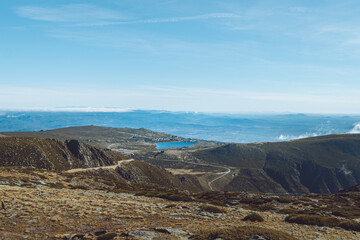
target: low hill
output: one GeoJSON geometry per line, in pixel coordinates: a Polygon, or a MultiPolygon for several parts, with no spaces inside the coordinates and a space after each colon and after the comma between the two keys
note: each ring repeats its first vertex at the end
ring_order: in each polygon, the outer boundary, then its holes
{"type": "Polygon", "coordinates": [[[66,140],[46,139],[26,137],[0,137],[0,167],[31,167],[39,169],[62,171],[71,170],[70,172],[75,173],[87,171],[87,173],[91,172],[96,175],[109,175],[109,181],[121,180],[125,182],[137,184],[146,184],[163,186],[196,192],[204,190],[197,179],[190,176],[186,176],[174,175],[162,168],[148,163],[130,160],[126,161],[121,161],[129,158],[117,152],[102,149],[82,143],[76,140],[66,140]]]}
{"type": "Polygon", "coordinates": [[[202,161],[207,162],[234,167],[238,168],[239,172],[223,189],[232,191],[247,190],[266,192],[275,192],[285,191],[291,193],[335,193],[340,190],[360,183],[360,134],[337,134],[290,141],[285,142],[267,143],[239,144],[228,144],[203,150],[199,150],[192,153],[193,156],[202,161]]]}
{"type": "Polygon", "coordinates": [[[201,146],[213,146],[219,143],[180,137],[165,133],[151,131],[143,128],[138,129],[128,128],[117,128],[93,126],[82,126],[80,127],[71,127],[35,132],[10,132],[2,133],[3,136],[24,137],[53,138],[64,140],[69,139],[75,139],[81,142],[103,148],[107,148],[116,150],[121,149],[126,149],[126,153],[129,153],[139,151],[152,151],[157,149],[155,143],[162,142],[173,142],[186,141],[197,142],[201,146]]]}
{"type": "Polygon", "coordinates": [[[32,167],[53,170],[67,170],[73,168],[85,168],[112,165],[116,161],[127,158],[121,154],[107,153],[95,147],[81,143],[76,140],[68,140],[64,141],[52,139],[46,139],[23,137],[4,137],[0,139],[0,166],[17,166],[32,167]]]}

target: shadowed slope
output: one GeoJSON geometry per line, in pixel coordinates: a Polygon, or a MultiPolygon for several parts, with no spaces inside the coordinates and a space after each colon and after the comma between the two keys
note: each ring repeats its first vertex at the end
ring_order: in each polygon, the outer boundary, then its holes
{"type": "Polygon", "coordinates": [[[297,193],[305,193],[309,192],[320,193],[334,193],[340,190],[360,183],[360,135],[336,134],[338,135],[331,135],[284,142],[270,143],[244,144],[229,144],[204,150],[200,150],[193,153],[195,157],[204,161],[236,167],[241,171],[225,188],[233,191],[246,190],[256,190],[264,192],[271,192],[284,190],[288,192],[297,193]],[[263,185],[262,178],[269,186],[263,185]],[[253,187],[249,189],[249,182],[253,187]]]}
{"type": "Polygon", "coordinates": [[[104,166],[109,165],[113,165],[115,160],[125,159],[126,157],[118,153],[117,152],[115,157],[113,152],[109,156],[103,151],[95,147],[80,143],[76,140],[69,140],[63,141],[52,139],[26,138],[8,137],[0,138],[0,166],[22,166],[40,168],[52,170],[66,170],[74,168],[82,168],[104,166]]]}

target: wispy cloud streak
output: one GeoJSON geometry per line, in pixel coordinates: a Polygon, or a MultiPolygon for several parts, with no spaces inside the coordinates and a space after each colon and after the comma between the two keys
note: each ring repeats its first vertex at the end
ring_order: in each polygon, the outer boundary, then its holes
{"type": "Polygon", "coordinates": [[[240,15],[229,13],[213,13],[191,16],[170,17],[146,19],[131,19],[127,18],[122,14],[118,12],[96,6],[81,4],[72,4],[54,8],[49,8],[33,6],[23,6],[16,9],[17,14],[21,17],[39,21],[58,22],[68,22],[76,24],[78,26],[99,26],[114,25],[137,24],[173,23],[188,21],[196,21],[214,19],[223,19],[240,18],[240,15]]]}
{"type": "Polygon", "coordinates": [[[124,16],[118,12],[96,6],[84,4],[72,4],[54,8],[55,7],[50,8],[33,6],[24,6],[16,8],[16,12],[19,16],[30,19],[35,20],[41,21],[60,22],[91,22],[95,21],[97,22],[102,21],[117,20],[124,19],[124,16]]]}

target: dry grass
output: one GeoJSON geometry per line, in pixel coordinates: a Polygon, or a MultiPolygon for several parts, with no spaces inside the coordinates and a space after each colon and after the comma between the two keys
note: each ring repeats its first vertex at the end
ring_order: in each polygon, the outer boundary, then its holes
{"type": "Polygon", "coordinates": [[[307,225],[313,225],[331,227],[336,227],[340,224],[340,220],[336,218],[328,216],[309,215],[303,214],[294,214],[287,216],[285,219],[285,221],[291,223],[295,223],[307,225]]]}
{"type": "Polygon", "coordinates": [[[191,239],[196,240],[216,240],[214,239],[232,240],[236,239],[239,240],[247,240],[252,238],[257,235],[269,240],[295,240],[295,238],[289,234],[285,232],[277,230],[265,228],[257,227],[246,226],[242,227],[226,228],[210,230],[205,230],[197,232],[191,239]]]}
{"type": "Polygon", "coordinates": [[[331,227],[339,227],[347,230],[360,231],[360,223],[357,222],[353,220],[340,220],[340,219],[328,216],[307,215],[305,214],[293,214],[285,218],[285,221],[291,223],[295,223],[309,225],[313,225],[331,227]]]}
{"type": "Polygon", "coordinates": [[[199,206],[199,207],[201,210],[213,213],[226,213],[226,211],[218,207],[209,205],[203,205],[205,204],[199,206]]]}

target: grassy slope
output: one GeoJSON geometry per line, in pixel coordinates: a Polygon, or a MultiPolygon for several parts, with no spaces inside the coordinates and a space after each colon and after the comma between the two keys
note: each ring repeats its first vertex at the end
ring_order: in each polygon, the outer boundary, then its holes
{"type": "MultiPolygon", "coordinates": [[[[336,192],[341,189],[360,183],[360,135],[338,134],[284,142],[268,143],[242,144],[229,144],[205,150],[200,150],[194,153],[194,156],[204,161],[236,167],[240,169],[242,174],[234,178],[232,183],[229,184],[230,190],[244,190],[236,187],[244,185],[245,179],[264,178],[270,177],[274,182],[267,181],[271,186],[267,188],[269,192],[277,188],[276,184],[280,184],[283,189],[289,192],[310,192],[323,193],[336,192]]],[[[261,182],[259,182],[255,188],[261,191],[267,191],[260,188],[261,182]]]]}

